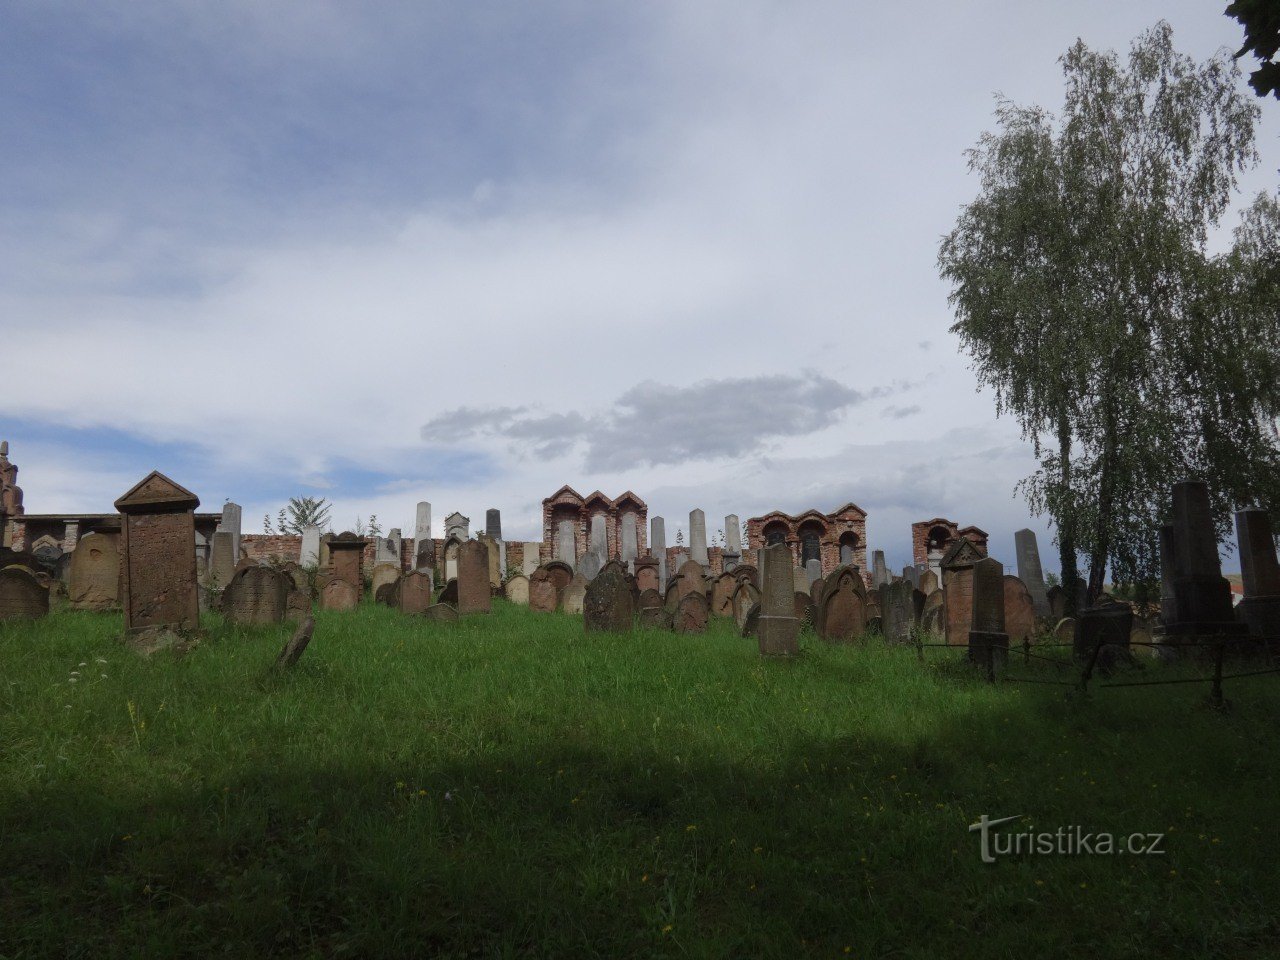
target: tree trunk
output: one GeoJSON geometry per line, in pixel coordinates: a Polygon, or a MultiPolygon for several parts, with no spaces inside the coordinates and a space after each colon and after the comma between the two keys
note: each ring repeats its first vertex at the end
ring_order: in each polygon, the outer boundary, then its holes
{"type": "MultiPolygon", "coordinates": [[[[1065,595],[1065,614],[1073,617],[1077,612],[1079,589],[1079,576],[1077,564],[1074,511],[1069,507],[1059,509],[1055,522],[1058,527],[1058,538],[1062,585],[1065,595]]],[[[1063,413],[1059,415],[1058,433],[1060,464],[1060,484],[1065,496],[1070,496],[1071,484],[1071,431],[1067,416],[1063,413]]]]}
{"type": "Polygon", "coordinates": [[[1109,393],[1105,402],[1104,427],[1105,431],[1104,446],[1098,490],[1098,502],[1091,555],[1086,601],[1089,607],[1095,605],[1104,591],[1111,536],[1111,528],[1114,499],[1113,487],[1115,482],[1118,433],[1114,408],[1114,399],[1109,393]]]}

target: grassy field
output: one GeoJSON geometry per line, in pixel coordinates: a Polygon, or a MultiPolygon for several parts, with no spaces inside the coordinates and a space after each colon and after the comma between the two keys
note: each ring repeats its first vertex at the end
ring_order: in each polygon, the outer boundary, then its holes
{"type": "Polygon", "coordinates": [[[941,650],[921,664],[911,651],[880,646],[833,648],[806,636],[797,662],[766,662],[723,621],[701,638],[640,631],[630,636],[584,636],[580,620],[498,604],[494,614],[450,627],[369,605],[352,614],[319,614],[315,639],[295,672],[277,678],[269,669],[288,628],[235,629],[208,617],[209,640],[188,656],[141,659],[120,647],[118,615],[58,613],[39,623],[0,624],[0,956],[703,957],[1273,957],[1280,954],[1279,782],[1280,681],[1270,676],[1230,683],[1231,712],[1199,709],[1203,686],[1102,690],[1069,699],[1060,687],[983,684],[941,650]],[[1165,833],[1162,856],[1012,856],[984,865],[971,824],[981,816],[1024,815],[1018,829],[1165,833]]]}

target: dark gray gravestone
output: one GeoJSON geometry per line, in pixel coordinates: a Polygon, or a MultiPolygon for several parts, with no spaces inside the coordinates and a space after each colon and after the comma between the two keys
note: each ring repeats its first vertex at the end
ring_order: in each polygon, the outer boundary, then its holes
{"type": "Polygon", "coordinates": [[[309,616],[302,621],[293,635],[281,651],[275,664],[276,669],[288,669],[294,667],[307,647],[312,637],[315,625],[313,619],[309,616]]]}
{"type": "Polygon", "coordinates": [[[611,563],[587,586],[583,603],[584,632],[604,632],[623,633],[632,631],[635,611],[633,595],[625,576],[617,566],[611,563]]]}
{"type": "Polygon", "coordinates": [[[1130,640],[1134,618],[1132,609],[1126,604],[1114,602],[1099,603],[1093,607],[1080,611],[1076,619],[1073,634],[1073,656],[1079,661],[1085,663],[1092,661],[1096,669],[1107,673],[1119,660],[1128,660],[1130,656],[1130,640]],[[1096,648],[1097,658],[1093,659],[1096,648]]]}
{"type": "Polygon", "coordinates": [[[763,593],[757,631],[760,654],[768,656],[789,656],[799,652],[798,637],[800,622],[795,615],[795,596],[792,557],[789,547],[783,542],[764,548],[761,552],[763,567],[763,593]]]}
{"type": "Polygon", "coordinates": [[[1252,509],[1236,512],[1236,521],[1238,549],[1240,557],[1244,598],[1236,607],[1236,616],[1248,626],[1253,636],[1274,642],[1280,640],[1280,564],[1277,559],[1270,514],[1266,510],[1252,509]]]}
{"type": "Polygon", "coordinates": [[[972,626],[969,633],[969,659],[987,671],[989,676],[1006,665],[1008,651],[1008,636],[1005,630],[1004,605],[1004,582],[1003,565],[992,557],[983,557],[975,562],[972,569],[972,626]]]}

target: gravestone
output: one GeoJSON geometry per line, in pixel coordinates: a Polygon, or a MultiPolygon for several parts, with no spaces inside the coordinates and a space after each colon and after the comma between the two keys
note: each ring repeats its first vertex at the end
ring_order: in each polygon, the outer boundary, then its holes
{"type": "Polygon", "coordinates": [[[949,545],[941,560],[942,582],[946,602],[945,627],[945,639],[948,644],[961,645],[969,643],[969,633],[975,629],[973,623],[974,600],[973,589],[973,570],[977,561],[983,558],[983,554],[966,538],[958,538],[949,545]]]}
{"type": "Polygon", "coordinates": [[[41,584],[33,572],[24,567],[13,565],[0,569],[0,621],[28,619],[37,619],[49,614],[49,589],[41,584]]]}
{"type": "Polygon", "coordinates": [[[507,600],[517,605],[526,606],[530,605],[530,579],[522,574],[517,574],[508,580],[503,588],[507,600]]]}
{"type": "Polygon", "coordinates": [[[603,566],[603,559],[594,547],[584,554],[578,561],[577,572],[587,581],[594,579],[599,573],[603,566]]]}
{"type": "Polygon", "coordinates": [[[441,592],[437,602],[450,605],[456,609],[458,601],[458,583],[456,577],[447,581],[441,592]]]}
{"type": "Polygon", "coordinates": [[[576,555],[576,538],[574,521],[567,519],[561,519],[557,525],[554,546],[554,559],[571,566],[575,565],[578,559],[576,555]]]}
{"type": "Polygon", "coordinates": [[[467,540],[460,545],[458,552],[458,574],[457,578],[458,604],[457,611],[460,616],[489,613],[491,609],[491,590],[489,576],[489,550],[486,544],[479,540],[467,540]]]}
{"type": "Polygon", "coordinates": [[[445,518],[445,539],[455,538],[460,542],[468,540],[470,536],[469,525],[469,519],[456,511],[445,518]]]}
{"type": "Polygon", "coordinates": [[[306,616],[302,621],[292,636],[278,656],[274,666],[278,670],[292,668],[300,659],[312,638],[315,624],[311,616],[306,616]]]}
{"type": "Polygon", "coordinates": [[[705,519],[705,513],[700,509],[693,509],[689,515],[689,535],[690,559],[705,569],[709,567],[709,560],[705,519]]]}
{"type": "Polygon", "coordinates": [[[525,542],[523,545],[523,552],[521,570],[524,576],[531,577],[533,572],[541,565],[540,552],[541,544],[536,542],[525,542]]]}
{"type": "Polygon", "coordinates": [[[485,532],[487,537],[496,542],[502,540],[501,519],[500,509],[495,508],[486,509],[485,532]]]}
{"type": "Polygon", "coordinates": [[[121,544],[123,576],[121,584],[125,632],[130,635],[196,629],[200,625],[194,551],[194,509],[200,504],[197,496],[157,471],[153,472],[115,501],[115,507],[123,515],[121,544]]]}
{"type": "Polygon", "coordinates": [[[794,603],[793,609],[795,618],[800,622],[801,626],[811,621],[810,614],[811,600],[807,593],[796,591],[793,593],[794,603]]]}
{"type": "Polygon", "coordinates": [[[1192,644],[1209,637],[1242,638],[1248,633],[1248,626],[1235,620],[1230,584],[1222,575],[1208,487],[1202,482],[1190,481],[1175,484],[1173,490],[1173,522],[1162,535],[1168,546],[1162,540],[1162,562],[1168,552],[1171,569],[1163,570],[1162,575],[1169,583],[1172,593],[1168,606],[1171,617],[1161,628],[1162,641],[1174,647],[1182,643],[1192,644]]]}
{"type": "Polygon", "coordinates": [[[375,603],[386,606],[399,609],[399,577],[396,581],[383,583],[373,590],[374,598],[375,603]]]}
{"type": "Polygon", "coordinates": [[[1253,636],[1273,642],[1280,641],[1280,563],[1278,563],[1269,511],[1259,509],[1237,511],[1235,516],[1244,598],[1236,607],[1236,617],[1246,624],[1253,636]]]}
{"type": "Polygon", "coordinates": [[[238,572],[222,592],[221,607],[222,614],[229,622],[242,625],[277,624],[283,622],[286,614],[288,595],[292,587],[292,581],[285,575],[269,567],[256,566],[238,572]]]}
{"type": "Polygon", "coordinates": [[[908,580],[897,580],[881,587],[881,611],[882,629],[887,642],[903,644],[910,642],[915,610],[912,597],[913,588],[908,580]]]}
{"type": "Polygon", "coordinates": [[[944,633],[945,627],[945,599],[942,589],[935,589],[925,597],[921,618],[922,629],[930,634],[941,637],[944,633]]]}
{"type": "Polygon", "coordinates": [[[665,584],[668,578],[667,561],[667,547],[665,535],[665,522],[662,516],[651,517],[650,524],[650,552],[658,561],[658,573],[659,583],[665,584]]]}
{"type": "Polygon", "coordinates": [[[210,553],[209,574],[213,581],[216,589],[222,589],[229,583],[235,572],[237,561],[233,554],[235,541],[233,535],[228,531],[217,530],[212,535],[210,553]]]}
{"type": "Polygon", "coordinates": [[[695,560],[689,559],[680,567],[678,580],[675,587],[677,604],[686,594],[696,594],[705,596],[706,588],[704,577],[704,568],[695,560]]]}
{"type": "Polygon", "coordinates": [[[286,599],[286,606],[285,619],[291,621],[301,621],[312,615],[312,600],[309,592],[303,590],[293,589],[288,592],[286,599]]]}
{"type": "Polygon", "coordinates": [[[808,577],[803,567],[795,566],[792,571],[793,582],[792,585],[793,592],[799,592],[808,595],[810,584],[808,577]]]}
{"type": "Polygon", "coordinates": [[[722,555],[723,569],[727,571],[732,571],[740,564],[742,551],[740,522],[738,516],[733,514],[725,516],[725,528],[726,544],[722,555]]]}
{"type": "Polygon", "coordinates": [[[624,564],[634,565],[638,555],[637,515],[634,511],[628,510],[622,513],[619,519],[619,557],[624,564]]]}
{"type": "Polygon", "coordinates": [[[574,576],[573,568],[565,562],[552,560],[545,565],[555,583],[557,602],[557,606],[563,592],[572,580],[574,576]]]}
{"type": "Polygon", "coordinates": [[[321,532],[319,526],[309,523],[302,532],[299,563],[303,567],[318,568],[320,556],[320,542],[321,532]]]}
{"type": "Polygon", "coordinates": [[[1096,669],[1106,673],[1120,660],[1128,660],[1130,656],[1130,641],[1134,617],[1132,609],[1126,603],[1103,602],[1079,612],[1072,639],[1073,645],[1073,657],[1079,662],[1088,663],[1092,658],[1096,669]],[[1098,656],[1093,660],[1096,647],[1098,656]]]}
{"type": "Polygon", "coordinates": [[[1003,668],[1007,662],[1009,639],[1005,629],[1003,564],[991,557],[981,557],[975,561],[972,568],[971,589],[972,602],[971,627],[969,635],[969,659],[989,672],[1003,668]]]}
{"type": "Polygon", "coordinates": [[[798,639],[800,623],[794,615],[794,580],[792,554],[785,542],[764,548],[761,553],[763,566],[762,574],[763,590],[757,632],[760,653],[765,656],[794,655],[799,652],[798,639]]]}
{"type": "Polygon", "coordinates": [[[758,629],[761,610],[761,604],[756,602],[747,612],[740,630],[742,638],[750,638],[754,637],[758,639],[758,629]]]}
{"type": "Polygon", "coordinates": [[[1011,644],[1020,645],[1025,640],[1035,638],[1037,616],[1032,595],[1028,588],[1019,577],[1005,575],[1004,582],[1005,630],[1011,644]]]}
{"type": "Polygon", "coordinates": [[[732,598],[733,617],[740,632],[744,626],[747,615],[753,606],[758,606],[760,599],[760,591],[748,580],[738,580],[732,598]]]}
{"type": "Polygon", "coordinates": [[[728,617],[733,616],[732,597],[739,583],[731,572],[724,572],[712,581],[710,607],[710,611],[713,616],[728,617]]]}
{"type": "Polygon", "coordinates": [[[399,581],[397,600],[399,609],[405,614],[421,614],[432,604],[434,592],[433,578],[429,571],[417,570],[403,576],[399,581]]]}
{"type": "Polygon", "coordinates": [[[697,593],[688,593],[681,598],[676,611],[673,628],[678,634],[700,634],[706,631],[709,614],[709,605],[705,595],[697,593]]]}
{"type": "Polygon", "coordinates": [[[399,555],[396,548],[396,544],[391,538],[375,537],[375,553],[374,560],[375,568],[379,565],[389,565],[395,567],[399,573],[399,555]]]}
{"type": "Polygon", "coordinates": [[[584,627],[586,632],[601,632],[624,633],[632,630],[635,613],[633,596],[625,576],[616,565],[611,564],[587,586],[583,605],[584,627]]]}
{"type": "Polygon", "coordinates": [[[414,540],[414,569],[421,571],[431,571],[434,567],[434,545],[431,534],[431,503],[427,501],[421,501],[416,504],[415,513],[414,540]]]}
{"type": "Polygon", "coordinates": [[[867,608],[865,586],[856,568],[845,566],[835,570],[817,608],[815,619],[815,631],[822,639],[832,643],[848,643],[860,638],[864,634],[867,608]]]}
{"type": "Polygon", "coordinates": [[[637,610],[642,611],[645,609],[655,607],[661,608],[663,605],[662,597],[656,589],[648,588],[640,592],[636,604],[637,610]]]}
{"type": "Polygon", "coordinates": [[[583,612],[588,583],[580,571],[562,592],[560,598],[560,611],[570,615],[581,615],[583,612]]]}
{"type": "Polygon", "coordinates": [[[643,629],[650,629],[669,630],[673,628],[672,615],[663,606],[641,608],[638,613],[638,624],[643,629]]]}
{"type": "Polygon", "coordinates": [[[647,555],[636,560],[636,580],[638,589],[642,592],[649,589],[659,591],[661,587],[661,581],[659,577],[659,564],[656,558],[651,555],[647,555]]]}
{"type": "Polygon", "coordinates": [[[320,590],[320,601],[321,609],[332,611],[346,611],[355,610],[359,604],[360,593],[356,585],[344,579],[336,577],[329,577],[320,590]]]}
{"type": "Polygon", "coordinates": [[[98,533],[90,533],[81,538],[71,555],[69,579],[69,600],[71,609],[79,610],[104,611],[119,607],[119,582],[121,574],[118,551],[115,537],[98,533]]]}
{"type": "Polygon", "coordinates": [[[376,599],[378,591],[381,587],[389,584],[393,585],[398,582],[401,576],[400,564],[384,563],[375,564],[372,573],[370,587],[376,599]]]}
{"type": "Polygon", "coordinates": [[[746,564],[740,563],[733,571],[735,578],[740,582],[748,582],[758,591],[760,586],[759,575],[759,568],[753,564],[746,564]]]}
{"type": "Polygon", "coordinates": [[[813,588],[812,584],[822,578],[821,567],[820,561],[816,559],[811,559],[805,562],[805,573],[810,585],[809,591],[811,596],[813,595],[813,588]]]}
{"type": "MultiPolygon", "coordinates": [[[[222,508],[221,519],[215,530],[230,533],[232,537],[232,566],[238,563],[242,557],[242,507],[228,500],[222,508]]],[[[228,581],[222,581],[219,586],[225,586],[228,581]]]]}
{"type": "Polygon", "coordinates": [[[491,538],[487,534],[483,534],[478,537],[478,541],[484,544],[487,550],[487,574],[490,587],[495,589],[501,586],[502,581],[501,558],[501,546],[499,542],[491,538]]]}
{"type": "Polygon", "coordinates": [[[1046,601],[1049,607],[1049,618],[1055,622],[1064,618],[1066,605],[1066,592],[1061,586],[1055,585],[1046,590],[1046,601]]]}
{"type": "Polygon", "coordinates": [[[423,614],[428,619],[440,623],[457,623],[459,619],[459,614],[456,608],[447,603],[442,602],[431,605],[423,614]]]}
{"type": "Polygon", "coordinates": [[[367,541],[350,532],[343,532],[329,541],[332,578],[344,580],[354,588],[357,603],[362,593],[363,589],[362,558],[367,541]]]}
{"type": "MultiPolygon", "coordinates": [[[[1043,576],[1040,557],[1035,532],[1029,529],[1022,529],[1014,533],[1018,578],[1025,586],[1032,600],[1034,615],[1040,617],[1048,617],[1052,615],[1043,576]]],[[[1011,640],[1019,642],[1014,636],[1010,633],[1011,640]]]]}
{"type": "Polygon", "coordinates": [[[940,585],[937,574],[931,569],[925,569],[920,573],[918,587],[923,594],[927,597],[936,590],[940,589],[940,585]]]}
{"type": "Polygon", "coordinates": [[[889,576],[886,563],[884,551],[880,550],[873,551],[872,582],[873,587],[878,589],[883,584],[889,582],[889,576]]]}
{"type": "Polygon", "coordinates": [[[550,571],[544,567],[540,567],[529,577],[529,606],[532,611],[548,613],[556,611],[557,606],[558,593],[555,581],[550,571]]]}

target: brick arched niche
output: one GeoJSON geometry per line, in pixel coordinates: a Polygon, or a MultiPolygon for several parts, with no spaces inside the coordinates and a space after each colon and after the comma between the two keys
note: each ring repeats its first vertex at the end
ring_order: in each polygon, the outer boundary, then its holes
{"type": "Polygon", "coordinates": [[[763,526],[761,533],[766,547],[779,543],[787,543],[791,536],[791,526],[781,519],[770,521],[763,526]]]}
{"type": "Polygon", "coordinates": [[[822,556],[822,545],[827,533],[826,526],[814,518],[807,518],[798,525],[797,532],[799,543],[799,561],[802,566],[807,564],[809,560],[817,560],[821,564],[822,556]]]}
{"type": "Polygon", "coordinates": [[[841,566],[858,566],[858,550],[861,545],[858,535],[852,531],[846,531],[840,535],[838,541],[841,566]]]}
{"type": "Polygon", "coordinates": [[[578,526],[580,522],[581,510],[579,505],[567,502],[554,504],[551,508],[550,519],[552,550],[552,559],[560,560],[572,566],[576,564],[577,556],[578,526]]]}

